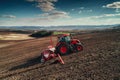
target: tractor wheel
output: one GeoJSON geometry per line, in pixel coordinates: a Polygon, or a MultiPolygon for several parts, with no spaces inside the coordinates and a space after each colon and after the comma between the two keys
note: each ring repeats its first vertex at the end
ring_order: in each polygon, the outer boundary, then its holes
{"type": "Polygon", "coordinates": [[[60,54],[61,55],[66,55],[70,53],[70,50],[69,45],[65,44],[61,44],[56,48],[56,52],[60,54]]]}
{"type": "Polygon", "coordinates": [[[76,43],[76,51],[78,52],[83,50],[83,46],[82,45],[78,43],[77,45],[76,43]]]}

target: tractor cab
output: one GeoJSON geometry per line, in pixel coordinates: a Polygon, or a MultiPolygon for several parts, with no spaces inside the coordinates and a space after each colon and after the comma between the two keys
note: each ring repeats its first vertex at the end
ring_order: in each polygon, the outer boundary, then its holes
{"type": "Polygon", "coordinates": [[[64,34],[58,37],[58,42],[63,42],[70,43],[71,39],[70,35],[68,34],[64,34]]]}

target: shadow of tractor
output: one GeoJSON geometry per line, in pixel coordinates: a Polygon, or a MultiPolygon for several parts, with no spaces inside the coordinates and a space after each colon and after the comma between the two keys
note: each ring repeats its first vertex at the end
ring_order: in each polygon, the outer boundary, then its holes
{"type": "Polygon", "coordinates": [[[39,61],[41,60],[41,56],[39,56],[34,58],[33,58],[29,60],[25,63],[11,68],[10,70],[9,68],[10,71],[19,69],[23,68],[27,68],[27,67],[31,66],[42,63],[39,61]]]}

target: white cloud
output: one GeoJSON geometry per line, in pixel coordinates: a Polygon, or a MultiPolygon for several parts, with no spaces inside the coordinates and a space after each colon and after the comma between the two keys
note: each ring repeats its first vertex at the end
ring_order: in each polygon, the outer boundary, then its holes
{"type": "Polygon", "coordinates": [[[53,12],[45,13],[38,15],[40,18],[45,18],[50,20],[54,20],[63,19],[70,18],[69,14],[68,16],[69,13],[62,11],[51,11],[53,12]]]}
{"type": "Polygon", "coordinates": [[[120,13],[118,14],[104,14],[99,16],[95,16],[87,17],[92,19],[95,18],[97,19],[102,18],[106,18],[115,17],[117,17],[115,16],[120,17],[120,13]]]}
{"type": "Polygon", "coordinates": [[[84,9],[84,7],[80,7],[80,9],[84,9]]]}
{"type": "Polygon", "coordinates": [[[85,12],[89,13],[93,11],[92,9],[88,9],[84,10],[80,10],[79,9],[78,14],[82,14],[80,13],[85,12]]]}
{"type": "Polygon", "coordinates": [[[120,12],[119,14],[104,14],[105,17],[109,17],[120,16],[120,12]]]}
{"type": "Polygon", "coordinates": [[[74,11],[76,9],[71,9],[71,11],[74,11]]]}
{"type": "Polygon", "coordinates": [[[83,13],[82,12],[81,9],[78,13],[79,14],[83,13]]]}
{"type": "Polygon", "coordinates": [[[0,15],[1,18],[16,18],[16,16],[12,15],[0,15]]]}
{"type": "Polygon", "coordinates": [[[88,12],[92,12],[94,10],[91,9],[89,10],[86,11],[88,12]]]}
{"type": "Polygon", "coordinates": [[[108,4],[102,7],[111,8],[116,8],[114,9],[119,8],[120,8],[120,1],[116,2],[114,2],[110,4],[108,4]]]}
{"type": "Polygon", "coordinates": [[[54,5],[54,2],[57,2],[57,0],[26,0],[29,2],[36,2],[38,4],[35,6],[39,8],[43,11],[48,12],[53,10],[56,9],[54,5]]]}
{"type": "Polygon", "coordinates": [[[116,9],[115,12],[120,12],[119,10],[120,8],[120,1],[116,1],[118,2],[114,2],[110,4],[108,4],[102,7],[105,8],[109,8],[116,9]]]}

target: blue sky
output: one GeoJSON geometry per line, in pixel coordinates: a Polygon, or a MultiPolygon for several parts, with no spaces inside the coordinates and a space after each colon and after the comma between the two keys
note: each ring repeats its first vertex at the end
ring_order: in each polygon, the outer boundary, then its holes
{"type": "Polygon", "coordinates": [[[1,0],[0,3],[0,26],[51,26],[68,25],[107,25],[116,24],[120,24],[120,1],[118,0],[1,0]]]}

